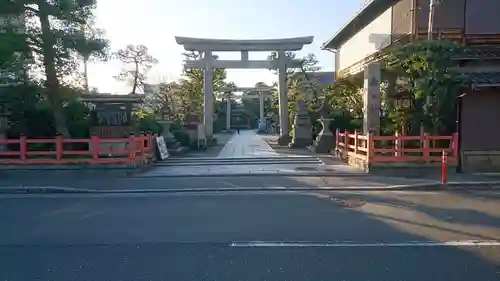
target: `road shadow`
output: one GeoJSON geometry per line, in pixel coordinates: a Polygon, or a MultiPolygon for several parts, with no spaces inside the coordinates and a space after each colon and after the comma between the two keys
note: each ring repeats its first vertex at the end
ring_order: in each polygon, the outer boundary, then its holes
{"type": "Polygon", "coordinates": [[[459,191],[453,191],[453,193],[455,193],[459,195],[466,196],[482,201],[486,201],[495,200],[500,201],[500,193],[493,193],[487,190],[483,191],[467,190],[461,190],[459,191]]]}
{"type": "Polygon", "coordinates": [[[491,200],[487,202],[464,196],[465,194],[442,192],[437,195],[427,194],[423,192],[419,195],[400,195],[404,193],[386,191],[388,192],[379,192],[335,193],[341,201],[350,201],[357,202],[362,207],[366,209],[375,209],[375,212],[369,215],[378,218],[402,222],[456,234],[461,234],[479,239],[494,240],[500,239],[500,202],[491,200]],[[480,227],[488,228],[491,235],[486,235],[479,233],[482,231],[480,227]],[[442,197],[442,202],[433,201],[431,198],[438,196],[442,197]],[[397,217],[407,212],[407,218],[397,217]]]}

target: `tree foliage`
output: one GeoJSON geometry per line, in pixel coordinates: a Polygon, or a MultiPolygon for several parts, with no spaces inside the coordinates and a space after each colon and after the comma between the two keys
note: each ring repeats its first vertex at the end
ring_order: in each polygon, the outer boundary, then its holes
{"type": "Polygon", "coordinates": [[[132,86],[131,94],[136,94],[138,89],[142,88],[146,79],[147,72],[156,64],[158,63],[158,60],[148,53],[148,48],[144,45],[133,45],[129,44],[124,48],[117,51],[114,56],[125,65],[122,70],[115,78],[128,83],[132,86]]]}
{"type": "MultiPolygon", "coordinates": [[[[152,96],[149,102],[151,110],[156,112],[168,110],[170,118],[180,123],[188,121],[188,119],[196,117],[201,120],[203,115],[204,93],[204,75],[202,69],[191,69],[183,68],[183,76],[179,81],[159,83],[160,91],[152,96]]],[[[214,113],[221,112],[222,105],[217,104],[216,98],[216,94],[229,85],[225,80],[227,75],[225,69],[214,69],[212,82],[213,86],[214,100],[214,113]]],[[[202,54],[195,52],[183,53],[185,60],[195,60],[200,59],[202,54]]]]}
{"type": "Polygon", "coordinates": [[[455,43],[444,41],[418,41],[396,46],[389,53],[385,63],[386,71],[397,77],[396,92],[410,94],[414,109],[409,116],[396,107],[389,113],[400,127],[405,123],[417,123],[422,122],[427,131],[437,134],[453,132],[455,128],[454,124],[456,99],[460,89],[465,83],[462,76],[454,70],[458,63],[453,58],[464,51],[464,47],[455,43]]]}
{"type": "MultiPolygon", "coordinates": [[[[183,73],[183,80],[181,80],[182,98],[180,109],[181,114],[185,119],[188,115],[199,116],[203,116],[203,112],[204,92],[203,88],[204,82],[204,75],[202,69],[190,68],[192,69],[184,68],[183,73]]],[[[215,94],[227,85],[225,81],[227,77],[227,73],[225,69],[214,69],[212,83],[213,87],[214,99],[215,102],[215,94]]],[[[186,60],[196,60],[202,58],[202,54],[195,52],[188,52],[183,54],[186,60]]]]}
{"type": "MultiPolygon", "coordinates": [[[[297,58],[295,52],[288,51],[284,53],[288,60],[300,60],[300,68],[287,68],[287,73],[288,105],[290,116],[290,120],[293,120],[296,112],[296,100],[307,100],[311,106],[314,100],[318,98],[318,94],[321,90],[310,77],[315,72],[322,69],[318,65],[318,61],[315,55],[311,53],[301,58],[297,58]]],[[[275,101],[272,106],[274,109],[270,111],[278,115],[278,93],[275,91],[273,95],[275,101]]],[[[270,55],[266,58],[270,61],[278,61],[278,52],[275,51],[270,53],[270,55]]],[[[277,69],[273,67],[272,71],[277,75],[277,69]]],[[[278,119],[276,115],[274,119],[278,119]]]]}
{"type": "MultiPolygon", "coordinates": [[[[82,49],[82,42],[87,42],[81,34],[82,27],[92,18],[92,12],[95,7],[94,1],[73,0],[61,1],[35,0],[0,0],[1,9],[0,16],[9,18],[24,15],[20,20],[12,21],[3,28],[7,30],[3,35],[10,44],[2,46],[0,53],[2,65],[22,67],[23,73],[43,73],[43,93],[51,107],[55,122],[56,131],[66,137],[70,135],[64,114],[63,105],[68,103],[63,97],[63,88],[77,76],[79,66],[78,59],[78,49],[82,49]],[[15,49],[11,46],[19,44],[15,49]],[[13,57],[17,58],[17,62],[13,61],[13,57]],[[27,59],[32,59],[28,64],[27,59]]],[[[99,48],[105,48],[106,44],[102,44],[99,48]]],[[[19,75],[19,71],[14,71],[15,75],[19,75]]],[[[24,82],[30,79],[25,77],[24,82]]],[[[98,47],[93,49],[98,51],[98,47]]]]}

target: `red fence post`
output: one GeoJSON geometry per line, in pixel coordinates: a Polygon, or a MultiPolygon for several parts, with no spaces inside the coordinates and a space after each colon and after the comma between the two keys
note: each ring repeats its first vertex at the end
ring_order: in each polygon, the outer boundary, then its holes
{"type": "Polygon", "coordinates": [[[135,137],[133,133],[132,132],[128,139],[128,143],[129,159],[132,163],[133,162],[136,160],[136,152],[135,137]]]}
{"type": "Polygon", "coordinates": [[[147,140],[148,136],[144,133],[142,133],[139,139],[140,139],[140,154],[144,159],[146,152],[146,146],[145,144],[147,140]]]}
{"type": "Polygon", "coordinates": [[[146,137],[146,143],[145,147],[146,153],[150,154],[151,148],[152,137],[152,133],[151,132],[147,132],[146,137]]]}
{"type": "Polygon", "coordinates": [[[366,148],[367,146],[367,151],[366,155],[367,163],[370,164],[373,162],[374,162],[375,156],[375,150],[374,152],[375,147],[375,143],[374,134],[371,132],[369,132],[367,136],[367,143],[366,148]]]}
{"type": "Polygon", "coordinates": [[[429,139],[429,135],[428,133],[424,133],[421,140],[423,143],[423,155],[425,163],[430,161],[430,148],[429,139]]]}
{"type": "Polygon", "coordinates": [[[63,140],[62,136],[58,135],[56,137],[56,160],[61,160],[63,156],[63,140]]]}
{"type": "Polygon", "coordinates": [[[340,130],[337,128],[335,132],[335,139],[336,143],[335,144],[335,148],[338,152],[339,148],[340,136],[340,130]]]}
{"type": "Polygon", "coordinates": [[[403,155],[402,154],[400,151],[401,146],[401,142],[400,138],[399,133],[400,132],[396,131],[394,137],[394,147],[395,151],[394,156],[398,157],[403,155]]]}
{"type": "Polygon", "coordinates": [[[358,152],[358,145],[359,147],[358,139],[359,137],[358,132],[356,129],[354,132],[354,152],[357,156],[358,152]]]}
{"type": "Polygon", "coordinates": [[[447,182],[447,161],[448,161],[447,157],[447,153],[444,149],[442,152],[442,153],[441,178],[441,182],[442,184],[446,184],[447,182]]]}
{"type": "Polygon", "coordinates": [[[347,154],[349,150],[349,146],[348,148],[349,142],[349,135],[348,137],[349,132],[346,130],[344,130],[344,146],[343,148],[345,153],[347,154]]]}
{"type": "Polygon", "coordinates": [[[20,156],[21,160],[27,160],[28,154],[27,139],[25,135],[21,135],[20,138],[20,143],[19,141],[20,147],[20,156]]]}
{"type": "Polygon", "coordinates": [[[93,160],[97,160],[99,157],[100,145],[100,141],[98,137],[94,135],[91,138],[91,144],[90,142],[91,147],[91,151],[93,160]]]}

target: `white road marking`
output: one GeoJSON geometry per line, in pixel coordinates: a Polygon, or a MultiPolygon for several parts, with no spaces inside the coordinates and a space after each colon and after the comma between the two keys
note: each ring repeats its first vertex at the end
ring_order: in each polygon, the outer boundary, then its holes
{"type": "Polygon", "coordinates": [[[239,186],[235,184],[229,183],[231,182],[223,181],[219,181],[222,183],[227,185],[231,187],[239,188],[241,186],[239,186]]]}
{"type": "Polygon", "coordinates": [[[391,247],[448,247],[453,246],[458,247],[493,246],[500,246],[500,241],[492,240],[461,240],[457,241],[447,241],[443,242],[423,241],[393,242],[368,243],[350,242],[330,242],[326,243],[316,242],[269,242],[261,241],[239,242],[234,242],[230,244],[230,247],[248,248],[263,247],[306,247],[345,247],[343,248],[352,247],[376,247],[380,248],[391,247]]]}

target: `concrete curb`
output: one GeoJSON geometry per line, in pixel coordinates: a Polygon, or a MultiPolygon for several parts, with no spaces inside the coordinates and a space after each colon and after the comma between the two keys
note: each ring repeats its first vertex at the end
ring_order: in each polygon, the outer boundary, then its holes
{"type": "Polygon", "coordinates": [[[0,187],[0,194],[41,194],[64,193],[87,193],[98,192],[98,190],[84,189],[78,189],[63,187],[46,187],[42,186],[38,187],[34,186],[26,187],[21,186],[17,187],[0,187]]]}
{"type": "Polygon", "coordinates": [[[454,189],[461,190],[485,190],[489,189],[496,190],[496,189],[500,190],[500,181],[480,181],[458,182],[449,182],[445,184],[435,181],[437,182],[421,183],[406,185],[394,185],[390,187],[396,188],[400,188],[404,187],[409,188],[414,188],[416,189],[421,188],[425,189],[426,188],[438,188],[441,190],[449,190],[447,189],[454,190],[454,189]],[[476,187],[478,188],[471,188],[476,187]]]}
{"type": "Polygon", "coordinates": [[[128,178],[182,178],[205,177],[313,177],[317,176],[324,177],[372,177],[374,176],[366,173],[356,173],[324,172],[320,172],[314,173],[308,172],[310,173],[239,173],[229,174],[225,173],[217,174],[212,173],[210,174],[186,174],[164,175],[159,174],[157,175],[154,174],[150,175],[133,175],[128,178]]]}
{"type": "Polygon", "coordinates": [[[146,193],[192,193],[215,192],[268,192],[270,193],[280,191],[344,191],[417,191],[485,191],[500,190],[500,181],[495,182],[451,182],[447,184],[436,183],[438,182],[406,185],[376,186],[371,187],[367,186],[339,187],[254,187],[228,188],[187,188],[165,189],[142,189],[114,190],[80,189],[64,187],[25,187],[21,186],[17,187],[0,187],[0,194],[65,194],[69,193],[74,194],[123,194],[146,193]]]}

